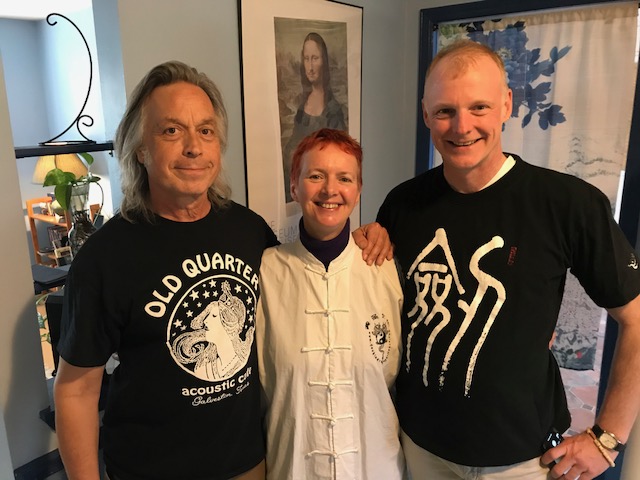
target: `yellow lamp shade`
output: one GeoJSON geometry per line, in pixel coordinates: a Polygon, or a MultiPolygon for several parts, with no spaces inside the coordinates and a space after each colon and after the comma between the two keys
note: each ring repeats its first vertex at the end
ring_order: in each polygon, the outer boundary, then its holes
{"type": "Polygon", "coordinates": [[[45,178],[47,173],[54,168],[58,168],[63,171],[73,173],[77,179],[88,174],[88,168],[82,160],[80,156],[76,154],[60,154],[58,155],[48,155],[39,157],[35,167],[32,179],[32,183],[37,184],[43,184],[45,178]]]}

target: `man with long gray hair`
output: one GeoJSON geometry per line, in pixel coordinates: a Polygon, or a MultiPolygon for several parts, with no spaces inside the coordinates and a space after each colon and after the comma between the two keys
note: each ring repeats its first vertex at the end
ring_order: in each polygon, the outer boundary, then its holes
{"type": "MultiPolygon", "coordinates": [[[[69,479],[98,479],[98,402],[104,365],[115,351],[121,362],[113,373],[101,434],[107,473],[112,480],[147,478],[166,479],[262,478],[264,452],[259,414],[259,388],[255,350],[222,378],[212,382],[198,376],[195,364],[181,364],[172,352],[171,344],[180,334],[191,331],[191,322],[219,295],[224,280],[247,308],[240,334],[243,340],[253,338],[254,322],[253,310],[258,293],[257,278],[262,250],[278,242],[270,228],[257,214],[229,200],[230,189],[220,173],[227,137],[227,116],[220,92],[209,78],[181,62],[169,62],[153,68],[134,90],[114,141],[119,160],[124,198],[119,213],[90,238],[75,258],[67,279],[60,350],[61,362],[55,385],[56,416],[60,450],[69,479]]],[[[191,348],[200,350],[209,346],[205,339],[191,348]]]]}

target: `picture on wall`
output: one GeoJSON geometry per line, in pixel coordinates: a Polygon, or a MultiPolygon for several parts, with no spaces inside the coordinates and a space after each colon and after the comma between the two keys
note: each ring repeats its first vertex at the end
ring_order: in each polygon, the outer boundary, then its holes
{"type": "MultiPolygon", "coordinates": [[[[299,220],[301,215],[298,204],[290,197],[289,180],[292,155],[297,145],[304,137],[321,128],[333,128],[347,131],[353,138],[360,140],[361,51],[362,45],[362,9],[329,1],[317,0],[279,0],[268,2],[257,0],[240,0],[244,116],[248,206],[265,218],[281,242],[291,242],[297,237],[299,220]]],[[[352,229],[359,225],[359,211],[354,210],[351,219],[352,229]]]]}

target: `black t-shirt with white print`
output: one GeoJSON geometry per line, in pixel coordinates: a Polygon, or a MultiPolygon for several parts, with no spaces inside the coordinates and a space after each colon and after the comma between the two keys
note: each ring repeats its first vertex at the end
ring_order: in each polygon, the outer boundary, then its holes
{"type": "Polygon", "coordinates": [[[112,377],[102,428],[104,456],[109,471],[122,480],[157,479],[223,480],[242,473],[258,464],[264,457],[263,436],[260,423],[259,384],[254,336],[255,308],[259,294],[258,278],[262,251],[278,242],[262,217],[232,202],[228,207],[213,210],[200,221],[183,223],[157,218],[155,223],[129,223],[118,215],[109,221],[84,244],[74,261],[67,280],[61,338],[58,348],[65,361],[77,366],[102,366],[115,351],[121,361],[112,377]]]}
{"type": "Polygon", "coordinates": [[[539,456],[544,436],[553,427],[563,432],[571,423],[559,369],[549,347],[559,312],[567,269],[571,270],[594,301],[605,308],[625,305],[640,292],[640,276],[636,255],[612,217],[608,199],[594,187],[574,177],[527,164],[515,156],[517,162],[508,173],[492,185],[477,193],[461,194],[449,188],[440,166],[404,183],[392,190],[379,210],[378,221],[387,228],[404,275],[403,358],[397,384],[397,402],[401,426],[416,444],[447,460],[470,466],[510,465],[539,456]]]}

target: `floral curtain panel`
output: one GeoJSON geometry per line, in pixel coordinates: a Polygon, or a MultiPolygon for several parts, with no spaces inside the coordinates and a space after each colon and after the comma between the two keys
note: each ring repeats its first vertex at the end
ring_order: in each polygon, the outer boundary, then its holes
{"type": "MultiPolygon", "coordinates": [[[[528,162],[578,176],[600,188],[615,206],[627,156],[637,70],[636,47],[638,2],[622,2],[613,4],[520,15],[504,18],[439,24],[436,44],[438,49],[460,38],[468,38],[487,45],[499,53],[504,60],[514,98],[513,117],[504,128],[503,150],[521,155],[528,162]]],[[[553,349],[561,367],[577,369],[590,369],[594,367],[597,336],[603,313],[588,297],[576,279],[569,273],[553,349]]]]}

